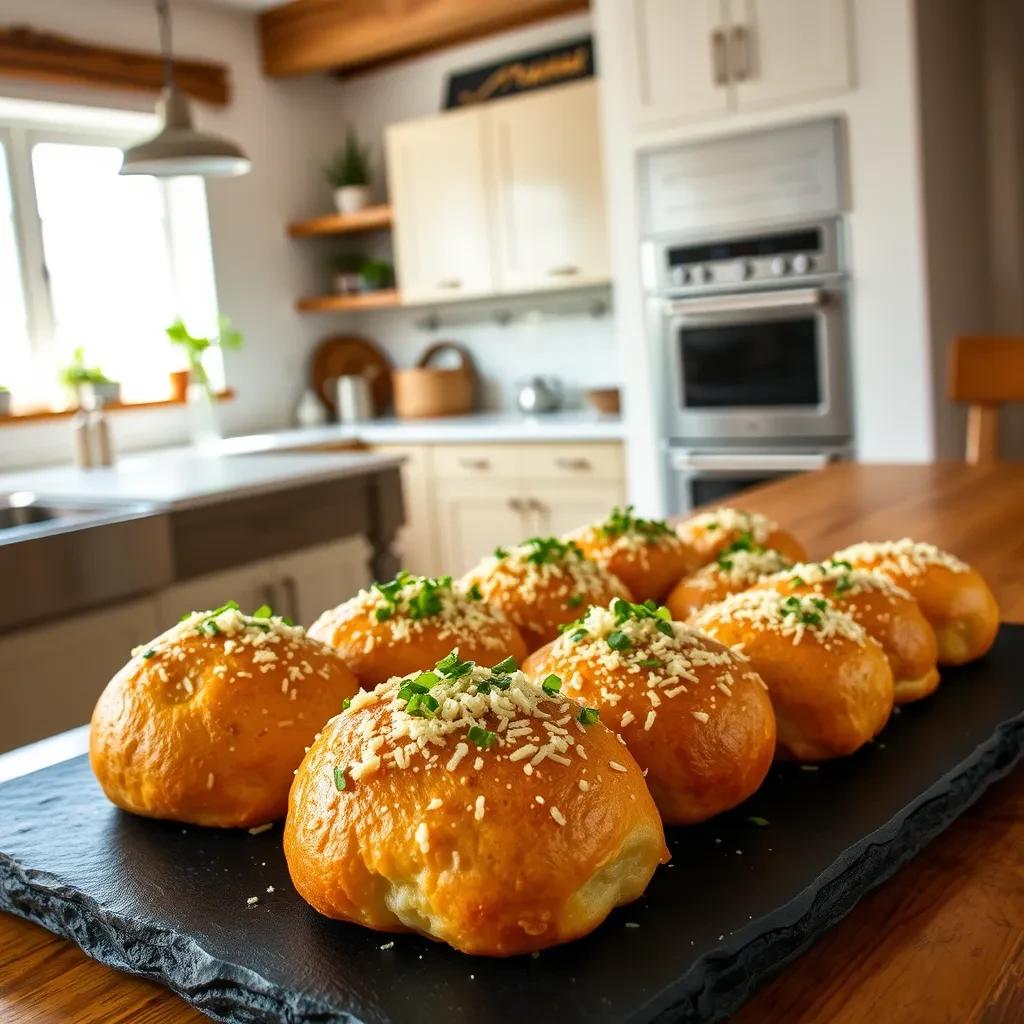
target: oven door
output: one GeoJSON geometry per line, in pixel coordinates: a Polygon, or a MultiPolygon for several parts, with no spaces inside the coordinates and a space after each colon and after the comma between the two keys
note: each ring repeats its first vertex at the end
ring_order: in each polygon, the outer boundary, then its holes
{"type": "Polygon", "coordinates": [[[839,288],[803,287],[669,300],[662,308],[669,436],[682,439],[801,438],[843,438],[849,436],[844,334],[843,292],[839,288]]]}
{"type": "Polygon", "coordinates": [[[751,487],[797,473],[819,469],[850,453],[844,447],[812,450],[765,452],[718,452],[670,449],[669,456],[671,515],[689,515],[696,507],[728,502],[732,496],[751,487]]]}

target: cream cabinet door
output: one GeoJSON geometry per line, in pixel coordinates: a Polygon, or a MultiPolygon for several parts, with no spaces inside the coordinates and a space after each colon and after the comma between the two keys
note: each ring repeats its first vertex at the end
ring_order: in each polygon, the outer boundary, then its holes
{"type": "Polygon", "coordinates": [[[357,536],[320,544],[275,559],[275,574],[280,586],[281,604],[274,610],[290,617],[298,624],[309,627],[324,610],[342,603],[370,582],[369,556],[371,547],[363,536],[357,536]]]}
{"type": "Polygon", "coordinates": [[[499,287],[504,292],[530,291],[570,287],[608,281],[610,270],[603,186],[602,155],[596,81],[590,80],[495,102],[487,107],[486,114],[494,165],[499,287]]]}
{"type": "Polygon", "coordinates": [[[484,113],[478,108],[391,126],[385,134],[390,194],[394,215],[394,235],[400,288],[404,302],[433,302],[489,294],[495,292],[488,207],[488,174],[483,127],[484,113]]]}
{"type": "Polygon", "coordinates": [[[639,127],[704,118],[726,113],[731,107],[731,91],[728,83],[727,46],[728,0],[621,0],[622,30],[632,71],[630,105],[634,125],[639,127]]]}
{"type": "Polygon", "coordinates": [[[526,501],[532,520],[532,532],[537,535],[549,535],[560,536],[587,524],[606,519],[613,506],[622,505],[624,501],[624,487],[622,482],[604,481],[582,484],[562,484],[551,482],[536,482],[529,485],[526,501]]]}
{"type": "Polygon", "coordinates": [[[274,611],[281,613],[283,595],[279,582],[275,559],[266,559],[198,577],[171,585],[156,596],[162,628],[168,628],[189,612],[216,608],[230,600],[236,601],[244,612],[251,612],[266,602],[274,611]]]}
{"type": "Polygon", "coordinates": [[[516,544],[532,533],[523,498],[518,493],[517,482],[504,486],[500,483],[478,484],[449,481],[437,485],[436,498],[441,553],[446,572],[459,577],[498,546],[516,544]]]}
{"type": "Polygon", "coordinates": [[[849,10],[847,0],[731,0],[731,24],[729,32],[729,60],[738,109],[752,109],[839,91],[850,87],[850,54],[849,10]]]}
{"type": "Polygon", "coordinates": [[[401,567],[417,575],[439,575],[445,572],[437,541],[436,510],[432,486],[433,449],[428,445],[373,445],[372,452],[401,456],[404,460],[400,469],[406,521],[399,532],[395,546],[401,567]]]}
{"type": "Polygon", "coordinates": [[[0,718],[0,752],[19,746],[88,722],[94,706],[107,681],[129,660],[131,649],[150,640],[170,624],[159,620],[156,598],[146,597],[113,607],[14,632],[0,636],[0,683],[3,687],[3,714],[0,718]]]}

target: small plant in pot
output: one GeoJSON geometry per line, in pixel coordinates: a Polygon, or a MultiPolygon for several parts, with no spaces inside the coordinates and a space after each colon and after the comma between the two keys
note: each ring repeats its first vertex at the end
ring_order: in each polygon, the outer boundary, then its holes
{"type": "Polygon", "coordinates": [[[350,126],[346,133],[345,144],[333,157],[325,168],[325,175],[334,192],[335,205],[340,214],[352,214],[367,207],[370,202],[370,165],[369,150],[361,144],[354,130],[350,126]]]}
{"type": "Polygon", "coordinates": [[[376,291],[392,287],[395,279],[393,266],[386,261],[372,260],[364,260],[358,271],[363,291],[376,291]]]}
{"type": "Polygon", "coordinates": [[[10,414],[11,400],[10,392],[8,388],[0,384],[0,416],[5,416],[10,414]]]}
{"type": "Polygon", "coordinates": [[[339,294],[354,294],[363,290],[363,285],[360,269],[367,261],[365,256],[348,253],[341,253],[332,258],[329,265],[332,275],[332,283],[335,292],[339,294]]]}
{"type": "Polygon", "coordinates": [[[207,394],[212,396],[211,384],[203,361],[205,353],[212,348],[217,347],[224,349],[240,349],[244,342],[244,337],[240,332],[232,327],[228,318],[223,316],[218,320],[218,332],[207,337],[192,335],[180,317],[164,330],[171,343],[182,348],[188,361],[190,382],[203,388],[207,394]]]}
{"type": "Polygon", "coordinates": [[[78,405],[89,405],[96,407],[117,403],[120,399],[120,383],[112,380],[97,366],[87,366],[84,346],[80,346],[73,349],[71,361],[59,371],[59,379],[62,385],[70,391],[78,405]]]}

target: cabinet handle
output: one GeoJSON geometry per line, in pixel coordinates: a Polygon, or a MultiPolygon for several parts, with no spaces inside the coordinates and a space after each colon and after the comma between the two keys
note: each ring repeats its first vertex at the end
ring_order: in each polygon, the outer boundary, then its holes
{"type": "Polygon", "coordinates": [[[589,459],[581,457],[561,457],[555,459],[555,466],[560,469],[568,471],[586,471],[592,469],[592,465],[589,459]]]}
{"type": "Polygon", "coordinates": [[[743,25],[735,25],[731,31],[730,62],[734,79],[739,82],[746,80],[750,77],[750,37],[747,27],[743,25]]]}
{"type": "Polygon", "coordinates": [[[538,513],[542,513],[545,512],[545,506],[540,500],[533,498],[527,500],[527,508],[531,511],[538,513]]]}
{"type": "Polygon", "coordinates": [[[465,469],[479,471],[487,470],[490,466],[490,461],[485,458],[477,458],[463,457],[458,459],[458,464],[465,469]]]}
{"type": "Polygon", "coordinates": [[[549,269],[548,276],[564,277],[579,275],[579,267],[571,265],[564,265],[549,269]]]}
{"type": "Polygon", "coordinates": [[[437,282],[437,287],[441,289],[450,290],[458,289],[462,287],[462,283],[460,279],[454,278],[446,278],[437,282]]]}
{"type": "Polygon", "coordinates": [[[512,498],[507,501],[509,506],[514,512],[523,513],[526,509],[526,504],[523,500],[516,498],[512,498]]]}
{"type": "Polygon", "coordinates": [[[713,81],[715,86],[726,86],[728,82],[728,73],[725,31],[716,28],[711,34],[711,52],[713,81]]]}
{"type": "Polygon", "coordinates": [[[296,581],[293,576],[288,575],[282,581],[285,597],[285,601],[288,608],[288,614],[292,621],[298,623],[300,617],[299,612],[296,581]]]}

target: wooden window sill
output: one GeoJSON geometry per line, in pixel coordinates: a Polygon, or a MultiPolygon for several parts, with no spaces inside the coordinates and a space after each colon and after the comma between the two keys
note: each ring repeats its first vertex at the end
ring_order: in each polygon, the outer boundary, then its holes
{"type": "MultiPolygon", "coordinates": [[[[43,408],[0,415],[0,427],[70,418],[79,411],[77,407],[57,411],[43,408]]],[[[168,398],[141,402],[115,403],[103,406],[104,412],[118,413],[125,411],[166,408],[187,405],[187,400],[175,398],[168,398]]],[[[219,402],[234,400],[235,392],[231,387],[216,393],[216,397],[219,402]]]]}

